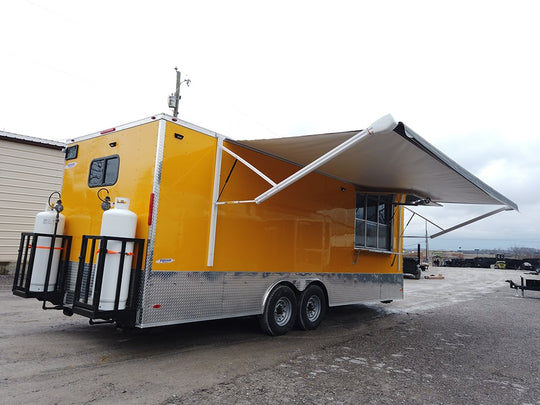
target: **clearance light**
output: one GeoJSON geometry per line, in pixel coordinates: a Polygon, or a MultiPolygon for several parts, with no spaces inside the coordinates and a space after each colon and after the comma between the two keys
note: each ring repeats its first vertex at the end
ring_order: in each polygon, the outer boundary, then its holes
{"type": "Polygon", "coordinates": [[[154,198],[155,194],[151,192],[150,197],[149,205],[148,224],[149,226],[152,225],[152,219],[154,203],[154,198]]]}
{"type": "Polygon", "coordinates": [[[154,309],[158,309],[161,308],[161,304],[154,304],[153,307],[154,309]]]}
{"type": "Polygon", "coordinates": [[[100,132],[100,134],[103,134],[101,135],[109,133],[116,131],[116,128],[109,128],[111,129],[107,129],[100,132]]]}

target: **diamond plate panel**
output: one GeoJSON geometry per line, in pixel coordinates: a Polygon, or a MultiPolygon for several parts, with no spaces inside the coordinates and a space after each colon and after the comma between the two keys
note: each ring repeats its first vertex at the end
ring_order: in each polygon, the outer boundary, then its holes
{"type": "Polygon", "coordinates": [[[139,326],[146,327],[190,322],[231,317],[262,314],[264,299],[273,286],[281,282],[290,282],[300,291],[311,282],[317,280],[324,284],[328,292],[330,306],[335,306],[382,300],[402,298],[403,276],[399,274],[367,274],[287,273],[213,272],[165,272],[153,271],[148,274],[140,309],[139,326]]]}

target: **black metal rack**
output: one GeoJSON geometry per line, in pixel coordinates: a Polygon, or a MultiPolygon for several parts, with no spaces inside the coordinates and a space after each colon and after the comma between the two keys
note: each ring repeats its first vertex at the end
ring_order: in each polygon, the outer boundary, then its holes
{"type": "Polygon", "coordinates": [[[12,291],[14,295],[20,296],[26,298],[35,298],[44,302],[44,309],[49,309],[45,307],[45,301],[49,301],[57,307],[62,306],[65,287],[65,279],[71,246],[72,236],[37,233],[22,233],[19,248],[12,291]],[[36,269],[35,262],[37,249],[41,249],[48,250],[45,273],[43,291],[33,291],[31,288],[32,277],[35,272],[43,269],[36,269]],[[38,245],[40,238],[50,238],[50,242],[43,246],[38,245]],[[49,285],[53,272],[56,272],[56,281],[51,289],[49,285]],[[53,266],[55,253],[59,253],[57,267],[53,266]],[[56,246],[59,239],[61,241],[60,246],[56,246]]]}
{"type": "Polygon", "coordinates": [[[540,273],[527,273],[521,275],[521,284],[517,284],[510,280],[505,280],[510,284],[510,288],[515,289],[517,294],[521,289],[521,295],[524,296],[524,290],[536,291],[540,291],[540,277],[537,275],[540,273]],[[527,277],[531,275],[533,277],[527,277]]]}
{"type": "Polygon", "coordinates": [[[123,326],[133,326],[135,321],[141,270],[144,253],[144,239],[139,239],[104,236],[83,235],[73,305],[71,311],[89,318],[93,324],[95,319],[111,322],[115,321],[123,326]],[[100,304],[105,271],[111,271],[117,274],[116,278],[114,302],[113,309],[107,310],[100,309],[100,304]],[[124,308],[120,308],[120,299],[126,257],[131,257],[130,274],[128,293],[124,308]],[[118,265],[112,269],[107,261],[107,255],[119,255],[118,265]],[[120,242],[120,249],[113,251],[108,249],[113,241],[120,242]]]}

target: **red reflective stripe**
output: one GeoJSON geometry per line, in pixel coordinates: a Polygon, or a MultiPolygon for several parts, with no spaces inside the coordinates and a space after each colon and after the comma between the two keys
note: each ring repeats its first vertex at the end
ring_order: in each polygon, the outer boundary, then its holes
{"type": "Polygon", "coordinates": [[[148,224],[149,226],[152,225],[152,218],[154,203],[154,198],[155,194],[151,192],[150,196],[149,209],[148,220],[148,224]]]}
{"type": "MultiPolygon", "coordinates": [[[[36,246],[36,249],[50,249],[50,247],[48,246],[36,246]]],[[[61,247],[55,247],[52,249],[57,250],[63,250],[63,248],[61,247]]],[[[29,245],[29,248],[32,248],[32,245],[29,245]]]]}
{"type": "MultiPolygon", "coordinates": [[[[121,252],[109,250],[107,250],[106,254],[121,254],[121,252]]],[[[125,255],[131,256],[134,254],[131,252],[126,252],[125,255]]],[[[100,252],[99,248],[96,252],[96,254],[100,252]]]]}

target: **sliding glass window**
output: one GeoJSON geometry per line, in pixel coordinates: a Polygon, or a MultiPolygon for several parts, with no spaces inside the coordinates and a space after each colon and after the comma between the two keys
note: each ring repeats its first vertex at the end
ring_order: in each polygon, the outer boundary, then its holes
{"type": "Polygon", "coordinates": [[[355,233],[355,248],[375,249],[391,251],[392,217],[392,204],[394,197],[391,195],[378,195],[357,193],[356,198],[355,233]]]}

